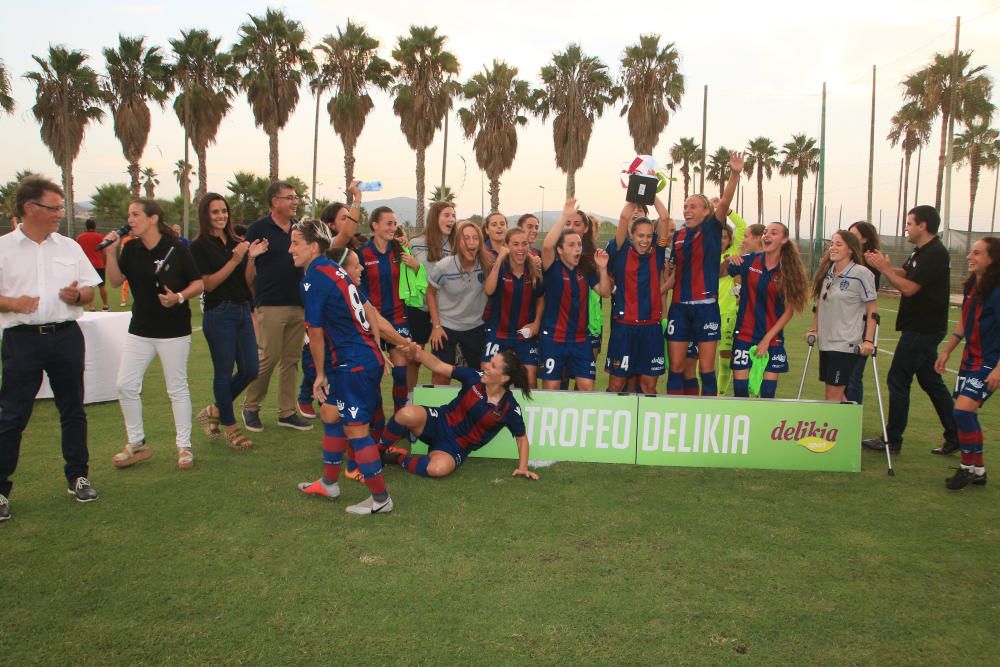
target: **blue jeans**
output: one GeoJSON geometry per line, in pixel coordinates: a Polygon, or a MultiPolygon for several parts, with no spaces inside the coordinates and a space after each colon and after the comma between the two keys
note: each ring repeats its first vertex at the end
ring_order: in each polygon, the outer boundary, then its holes
{"type": "Polygon", "coordinates": [[[944,439],[949,442],[958,442],[957,426],[953,416],[953,400],[940,375],[934,369],[938,345],[945,334],[927,334],[910,331],[902,331],[888,374],[889,404],[887,431],[890,443],[901,445],[908,418],[910,390],[914,376],[931,401],[942,425],[944,439]]]}
{"type": "Polygon", "coordinates": [[[236,423],[232,401],[257,377],[259,366],[257,347],[249,304],[243,303],[223,302],[203,314],[203,332],[209,348],[214,368],[213,391],[221,425],[229,426],[236,423]],[[233,374],[234,364],[237,370],[233,374]]]}

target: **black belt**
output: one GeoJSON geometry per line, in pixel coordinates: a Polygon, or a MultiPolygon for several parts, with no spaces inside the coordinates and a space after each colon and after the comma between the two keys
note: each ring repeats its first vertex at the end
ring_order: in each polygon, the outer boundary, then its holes
{"type": "Polygon", "coordinates": [[[7,331],[17,331],[40,334],[44,335],[51,334],[76,324],[76,320],[67,321],[37,325],[29,325],[27,324],[10,327],[7,331]]]}

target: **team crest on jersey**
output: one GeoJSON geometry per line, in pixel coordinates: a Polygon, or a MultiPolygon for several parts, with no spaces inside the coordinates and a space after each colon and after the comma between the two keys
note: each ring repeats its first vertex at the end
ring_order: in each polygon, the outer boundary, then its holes
{"type": "Polygon", "coordinates": [[[841,280],[839,286],[842,291],[846,291],[849,287],[850,283],[846,278],[841,280]]]}
{"type": "Polygon", "coordinates": [[[342,400],[337,400],[336,403],[338,410],[338,411],[343,412],[345,409],[345,404],[342,400]]]}
{"type": "Polygon", "coordinates": [[[522,414],[519,406],[516,406],[514,409],[515,414],[519,415],[520,416],[522,414]]]}
{"type": "Polygon", "coordinates": [[[350,414],[352,418],[356,418],[360,408],[353,406],[347,408],[348,413],[350,414]]]}

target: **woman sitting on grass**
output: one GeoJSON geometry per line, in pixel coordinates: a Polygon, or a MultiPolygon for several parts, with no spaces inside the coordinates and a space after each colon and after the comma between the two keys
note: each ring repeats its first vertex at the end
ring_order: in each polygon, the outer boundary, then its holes
{"type": "Polygon", "coordinates": [[[515,438],[520,461],[512,475],[537,480],[539,475],[528,470],[529,444],[520,408],[511,391],[510,386],[520,389],[526,398],[530,398],[531,389],[524,364],[512,350],[507,349],[493,356],[481,372],[448,364],[423,350],[417,350],[414,358],[438,375],[457,380],[462,384],[458,394],[449,404],[435,408],[413,405],[402,408],[387,423],[380,445],[384,462],[395,463],[414,474],[426,477],[444,477],[455,471],[472,452],[487,444],[503,427],[507,427],[515,438]],[[428,445],[428,455],[414,455],[395,445],[408,434],[412,433],[428,445]]]}
{"type": "Polygon", "coordinates": [[[935,364],[935,371],[943,374],[949,355],[964,337],[966,342],[957,379],[953,415],[958,426],[961,451],[961,464],[954,476],[946,480],[946,488],[959,491],[970,483],[980,486],[986,485],[987,477],[983,459],[983,435],[977,411],[1000,385],[1000,371],[996,368],[1000,356],[1000,291],[996,288],[1000,280],[1000,238],[986,237],[976,242],[968,256],[969,276],[964,285],[964,296],[961,319],[935,364]]]}

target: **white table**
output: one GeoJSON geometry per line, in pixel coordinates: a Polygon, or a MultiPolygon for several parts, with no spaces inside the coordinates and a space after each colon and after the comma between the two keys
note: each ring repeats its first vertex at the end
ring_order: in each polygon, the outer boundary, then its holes
{"type": "MultiPolygon", "coordinates": [[[[78,322],[84,335],[86,348],[84,375],[84,404],[117,400],[117,377],[121,356],[121,352],[131,319],[131,312],[85,312],[78,322]]],[[[44,374],[42,385],[36,397],[40,399],[53,397],[48,377],[44,374]]]]}

